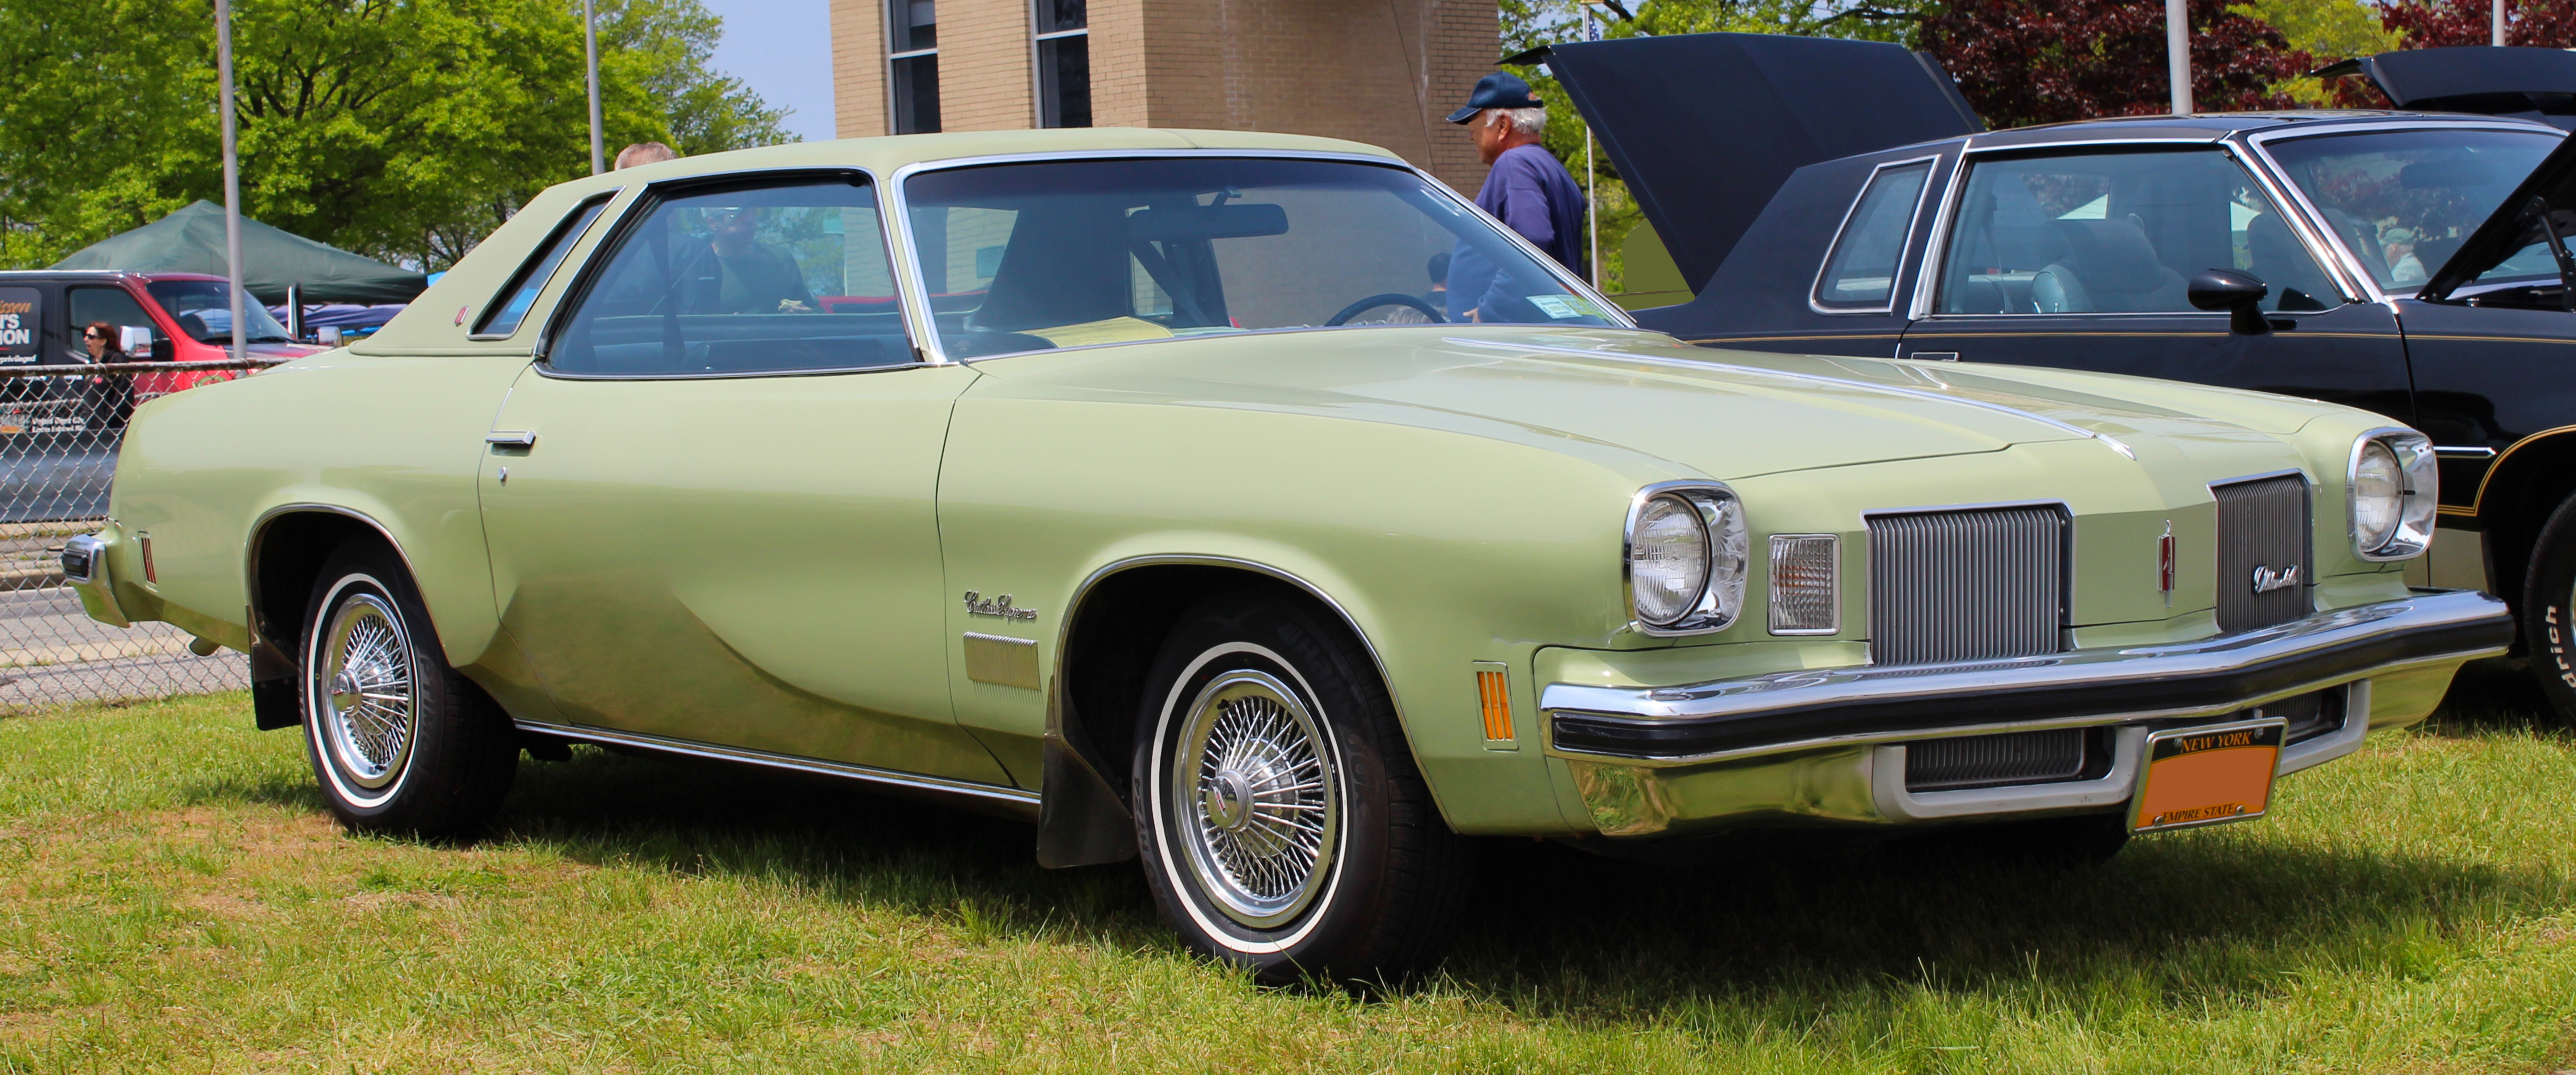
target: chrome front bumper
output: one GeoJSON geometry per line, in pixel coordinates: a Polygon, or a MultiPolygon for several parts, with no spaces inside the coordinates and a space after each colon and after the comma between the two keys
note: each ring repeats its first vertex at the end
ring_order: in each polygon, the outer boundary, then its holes
{"type": "Polygon", "coordinates": [[[108,556],[114,540],[112,530],[96,535],[78,535],[66,541],[62,555],[62,564],[66,582],[79,594],[85,611],[92,619],[118,627],[133,626],[115,597],[108,556]]]}
{"type": "Polygon", "coordinates": [[[2295,696],[2345,687],[2345,721],[2339,729],[2285,749],[2280,772],[2293,772],[2351,752],[2370,728],[2407,724],[2428,715],[2462,662],[2505,652],[2514,631],[2504,604],[2481,593],[2435,592],[2328,612],[2273,627],[2186,643],[2081,651],[2021,659],[1920,666],[1813,669],[1673,687],[1615,687],[1555,682],[1540,692],[1547,751],[1567,762],[1595,826],[1609,835],[1639,835],[1794,817],[1886,824],[2113,808],[2129,799],[2147,726],[2225,717],[2295,696]],[[1925,739],[2114,725],[2112,767],[2098,779],[1916,794],[1905,789],[1905,742],[1925,739]]]}

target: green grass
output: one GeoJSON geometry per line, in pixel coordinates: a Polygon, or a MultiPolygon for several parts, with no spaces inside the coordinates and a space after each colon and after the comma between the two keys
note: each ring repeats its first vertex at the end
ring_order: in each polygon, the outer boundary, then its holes
{"type": "Polygon", "coordinates": [[[2065,871],[1946,864],[1888,850],[1746,852],[1725,865],[1683,869],[1621,864],[1520,840],[1485,847],[1476,908],[1437,976],[1379,999],[1260,987],[1183,955],[1158,924],[1134,867],[1037,870],[1027,828],[867,797],[839,786],[582,751],[571,764],[524,763],[503,836],[466,850],[343,836],[319,806],[295,736],[253,732],[240,694],[0,718],[0,1071],[852,1071],[856,1070],[2160,1072],[2243,1071],[2552,1072],[2576,1056],[2576,735],[2530,718],[2537,701],[2507,673],[2479,670],[2428,730],[2376,737],[2360,756],[2285,782],[2269,821],[2141,839],[2109,866],[2065,871]]]}

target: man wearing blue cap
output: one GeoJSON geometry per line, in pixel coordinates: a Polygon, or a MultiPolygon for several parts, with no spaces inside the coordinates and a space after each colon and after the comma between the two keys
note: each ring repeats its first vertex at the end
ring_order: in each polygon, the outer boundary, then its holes
{"type": "MultiPolygon", "coordinates": [[[[1449,122],[1468,126],[1483,161],[1492,167],[1475,200],[1481,207],[1577,274],[1584,273],[1583,236],[1587,199],[1564,167],[1541,145],[1547,112],[1525,81],[1511,74],[1499,72],[1481,78],[1465,106],[1449,116],[1449,122]]],[[[1450,320],[1522,320],[1526,316],[1510,312],[1510,305],[1525,289],[1498,278],[1491,262],[1462,243],[1453,253],[1447,290],[1450,320]]]]}

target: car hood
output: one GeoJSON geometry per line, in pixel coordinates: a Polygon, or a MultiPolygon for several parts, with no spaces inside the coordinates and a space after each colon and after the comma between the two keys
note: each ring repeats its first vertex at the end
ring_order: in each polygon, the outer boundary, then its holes
{"type": "Polygon", "coordinates": [[[2198,453],[2193,445],[2279,443],[2270,435],[2294,431],[2316,415],[2317,406],[2277,397],[2070,371],[1950,367],[1869,359],[1729,351],[1690,346],[1663,334],[1631,330],[1424,326],[1226,336],[1029,354],[975,363],[1012,395],[1288,412],[1444,429],[1590,456],[1619,469],[1736,479],[1781,472],[1996,451],[2022,443],[2095,440],[2109,463],[2124,457],[2149,463],[2198,453]]]}
{"type": "Polygon", "coordinates": [[[2429,301],[2439,301],[2528,246],[2546,238],[2536,199],[2548,207],[2549,224],[2564,241],[2576,241],[2576,137],[2562,141],[2427,280],[2418,296],[2429,301]]]}
{"type": "Polygon", "coordinates": [[[1947,73],[1931,57],[1885,43],[1771,35],[1714,33],[1561,44],[1546,50],[1546,63],[1585,118],[1694,293],[1699,291],[1791,174],[1806,165],[1900,146],[1979,133],[1985,128],[1947,73]]]}
{"type": "Polygon", "coordinates": [[[2310,77],[2327,78],[2357,75],[2368,79],[2400,109],[2463,112],[2534,120],[2576,131],[2576,54],[2559,49],[2526,47],[2461,46],[2396,51],[2343,61],[2317,71],[2310,77]]]}

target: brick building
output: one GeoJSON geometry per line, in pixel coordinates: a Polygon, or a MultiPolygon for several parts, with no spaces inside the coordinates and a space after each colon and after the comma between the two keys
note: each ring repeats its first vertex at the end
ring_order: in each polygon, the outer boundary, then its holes
{"type": "Polygon", "coordinates": [[[1443,122],[1498,56],[1496,0],[882,0],[880,0],[832,0],[836,120],[840,136],[1092,125],[1237,129],[1332,136],[1384,146],[1470,194],[1486,171],[1464,132],[1443,122]]]}

